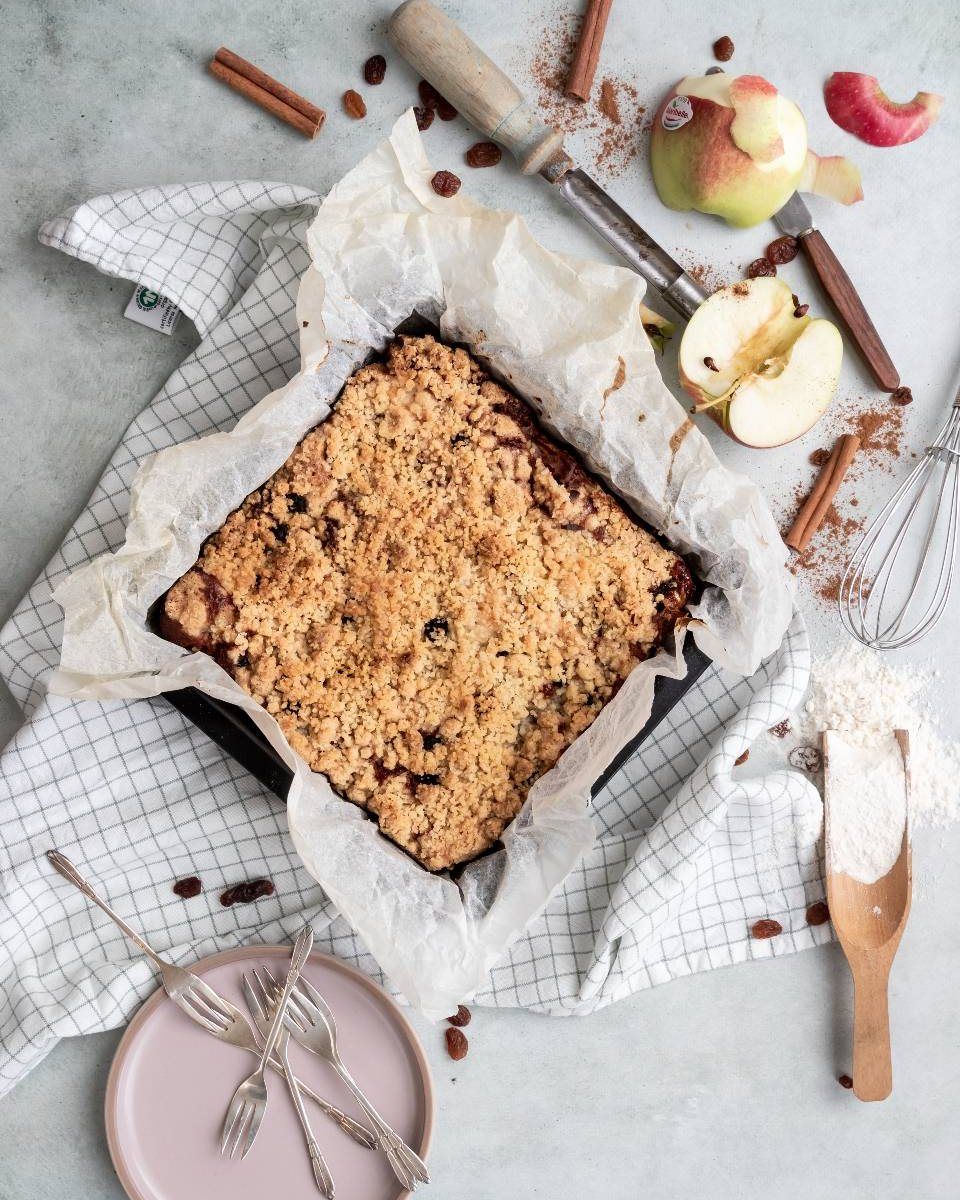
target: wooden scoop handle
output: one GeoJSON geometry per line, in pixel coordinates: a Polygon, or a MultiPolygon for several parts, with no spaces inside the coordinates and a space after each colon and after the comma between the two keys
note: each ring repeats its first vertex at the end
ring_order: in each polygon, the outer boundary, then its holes
{"type": "Polygon", "coordinates": [[[892,1066],[888,1003],[888,984],[890,964],[857,957],[850,962],[854,983],[853,1090],[861,1101],[882,1101],[892,1092],[892,1066]]]}
{"type": "Polygon", "coordinates": [[[899,375],[851,280],[829,245],[817,229],[800,237],[801,245],[810,263],[857,345],[879,388],[892,393],[901,385],[899,375]]]}
{"type": "Polygon", "coordinates": [[[404,58],[479,131],[500,143],[513,154],[526,174],[536,173],[562,151],[562,135],[542,121],[511,79],[501,71],[447,15],[428,0],[407,0],[394,11],[388,25],[389,36],[404,58]]]}

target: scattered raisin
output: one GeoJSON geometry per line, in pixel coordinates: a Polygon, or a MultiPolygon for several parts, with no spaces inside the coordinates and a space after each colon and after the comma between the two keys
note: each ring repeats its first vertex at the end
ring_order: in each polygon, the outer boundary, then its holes
{"type": "Polygon", "coordinates": [[[767,246],[766,255],[768,261],[776,265],[784,265],[792,261],[797,255],[799,251],[799,239],[790,235],[785,235],[776,239],[767,246]]]}
{"type": "Polygon", "coordinates": [[[894,402],[902,406],[906,406],[912,402],[913,398],[911,389],[906,386],[900,386],[892,393],[891,398],[894,402]]]}
{"type": "Polygon", "coordinates": [[[713,372],[718,373],[720,370],[711,356],[707,356],[703,358],[703,362],[706,367],[713,372]]]}
{"type": "Polygon", "coordinates": [[[366,105],[361,95],[353,89],[349,89],[344,94],[342,98],[343,107],[348,116],[354,119],[363,119],[367,113],[366,105]]]}
{"type": "Polygon", "coordinates": [[[386,61],[383,55],[375,54],[366,61],[363,68],[363,76],[366,83],[372,86],[378,85],[383,81],[386,70],[386,61]]]}
{"type": "Polygon", "coordinates": [[[746,274],[748,278],[754,278],[772,276],[777,275],[776,266],[764,257],[755,260],[748,265],[746,269],[746,274]]]}
{"type": "Polygon", "coordinates": [[[793,314],[796,318],[800,318],[806,315],[809,310],[809,304],[800,304],[795,309],[793,314]]]}
{"type": "Polygon", "coordinates": [[[496,143],[491,141],[482,141],[476,143],[465,152],[465,160],[467,165],[473,168],[482,168],[496,165],[501,161],[502,151],[496,143]]]}
{"type": "Polygon", "coordinates": [[[791,732],[791,726],[788,720],[784,719],[768,730],[770,734],[782,740],[791,732]]]}
{"type": "Polygon", "coordinates": [[[293,513],[298,513],[302,514],[308,512],[308,502],[306,497],[300,494],[294,493],[289,493],[287,499],[289,510],[293,513]]]}
{"type": "Polygon", "coordinates": [[[753,924],[750,931],[753,938],[762,940],[771,938],[778,935],[783,932],[783,926],[776,920],[767,918],[759,920],[753,924]]]}
{"type": "Polygon", "coordinates": [[[225,908],[237,903],[250,903],[273,894],[275,890],[274,884],[269,879],[261,878],[239,883],[224,891],[220,896],[220,902],[225,908]]]}
{"type": "Polygon", "coordinates": [[[179,880],[174,883],[172,890],[179,897],[186,899],[192,898],[200,894],[202,890],[201,880],[196,876],[190,876],[179,880]]]}
{"type": "Polygon", "coordinates": [[[812,774],[820,771],[822,767],[822,754],[815,746],[803,745],[793,748],[788,757],[789,763],[796,768],[812,774]]]}
{"type": "Polygon", "coordinates": [[[824,924],[830,919],[829,909],[826,901],[818,901],[808,907],[806,911],[806,920],[808,925],[817,926],[824,924]]]}
{"type": "Polygon", "coordinates": [[[418,128],[422,132],[429,128],[434,119],[434,110],[428,107],[414,106],[414,113],[418,128]]]}
{"type": "Polygon", "coordinates": [[[732,58],[735,48],[733,41],[729,36],[725,35],[715,41],[712,48],[715,58],[721,62],[727,62],[732,58]]]}
{"type": "Polygon", "coordinates": [[[438,195],[447,198],[454,196],[460,189],[461,181],[455,174],[445,170],[440,170],[434,174],[431,180],[431,186],[438,195]]]}
{"type": "Polygon", "coordinates": [[[423,635],[428,641],[435,642],[441,634],[445,635],[449,635],[449,624],[447,619],[443,617],[432,617],[423,627],[423,635]]]}
{"type": "Polygon", "coordinates": [[[471,1012],[465,1005],[459,1005],[456,1013],[447,1018],[450,1025],[460,1028],[467,1026],[471,1020],[471,1012]]]}
{"type": "Polygon", "coordinates": [[[843,1074],[838,1077],[838,1082],[844,1089],[853,1089],[853,1079],[847,1074],[843,1074]]]}
{"type": "Polygon", "coordinates": [[[447,1051],[451,1059],[458,1061],[466,1057],[468,1050],[468,1040],[460,1028],[450,1027],[445,1030],[445,1038],[447,1051]]]}
{"type": "Polygon", "coordinates": [[[430,83],[425,80],[421,80],[418,84],[418,91],[423,105],[427,108],[435,111],[439,103],[440,95],[437,91],[430,83]]]}
{"type": "Polygon", "coordinates": [[[723,68],[718,66],[711,66],[705,71],[706,75],[713,75],[717,74],[724,73],[723,68]]]}
{"type": "Polygon", "coordinates": [[[735,759],[734,765],[737,766],[743,765],[749,758],[749,748],[740,755],[735,759]]]}
{"type": "Polygon", "coordinates": [[[504,650],[500,650],[496,652],[496,657],[505,657],[509,656],[510,651],[504,650]]]}
{"type": "Polygon", "coordinates": [[[441,782],[441,778],[439,774],[435,773],[429,773],[419,774],[411,773],[411,780],[415,786],[439,786],[441,782]]]}
{"type": "Polygon", "coordinates": [[[271,531],[276,539],[281,543],[285,543],[288,537],[289,531],[289,525],[284,522],[279,522],[273,526],[271,531]]]}

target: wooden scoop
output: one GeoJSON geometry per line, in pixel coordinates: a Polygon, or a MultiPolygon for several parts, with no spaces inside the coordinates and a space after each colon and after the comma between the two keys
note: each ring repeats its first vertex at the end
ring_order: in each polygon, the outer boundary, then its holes
{"type": "MultiPolygon", "coordinates": [[[[831,799],[829,731],[822,736],[824,762],[827,845],[827,894],[831,920],[853,975],[854,987],[853,1091],[861,1101],[883,1101],[892,1091],[892,1069],[888,1006],[888,975],[907,921],[911,904],[912,870],[908,826],[904,830],[899,856],[887,874],[873,883],[864,883],[844,873],[830,871],[829,810],[831,799]]],[[[895,736],[902,754],[908,798],[910,787],[908,732],[896,729],[895,736]]]]}

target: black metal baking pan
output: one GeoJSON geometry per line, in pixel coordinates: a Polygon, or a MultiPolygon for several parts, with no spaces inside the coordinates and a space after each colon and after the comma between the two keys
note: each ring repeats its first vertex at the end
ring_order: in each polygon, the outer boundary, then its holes
{"type": "MultiPolygon", "coordinates": [[[[281,799],[285,799],[292,779],[290,771],[255,724],[241,708],[213,699],[193,687],[166,693],[162,696],[245,768],[262,784],[281,799]]],[[[597,795],[611,777],[641,746],[643,742],[710,665],[711,660],[688,637],[682,653],[688,670],[681,679],[674,680],[661,677],[656,680],[651,715],[641,730],[616,756],[592,787],[592,795],[597,795]]],[[[432,334],[437,340],[446,341],[438,327],[417,313],[413,313],[395,329],[395,335],[413,335],[432,334]]],[[[158,619],[163,600],[162,596],[153,607],[148,620],[151,630],[158,632],[158,619]]],[[[609,486],[581,462],[582,467],[607,491],[609,486]]],[[[381,356],[372,351],[366,361],[373,361],[381,356]]],[[[565,445],[566,449],[580,461],[576,451],[565,445]]],[[[699,590],[702,584],[694,577],[699,590]]]]}

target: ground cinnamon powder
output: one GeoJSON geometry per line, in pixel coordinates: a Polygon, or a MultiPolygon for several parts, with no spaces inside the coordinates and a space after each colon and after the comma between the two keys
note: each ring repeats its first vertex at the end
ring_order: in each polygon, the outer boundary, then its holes
{"type": "MultiPolygon", "coordinates": [[[[869,518],[858,514],[860,503],[857,488],[865,478],[886,474],[892,477],[902,453],[904,409],[884,400],[869,410],[860,407],[867,402],[861,398],[844,405],[824,419],[822,427],[827,445],[810,453],[809,460],[813,467],[819,469],[829,457],[832,444],[842,433],[854,433],[861,439],[861,448],[834,502],[806,550],[793,558],[790,568],[794,574],[805,577],[814,595],[830,605],[837,603],[842,576],[850,557],[865,529],[869,518]]],[[[808,488],[801,486],[796,489],[790,520],[804,501],[808,488]]]]}
{"type": "Polygon", "coordinates": [[[573,14],[558,12],[532,40],[533,56],[529,68],[537,93],[538,105],[545,120],[563,133],[587,135],[585,152],[577,147],[578,157],[586,158],[588,166],[605,180],[617,177],[631,164],[641,151],[646,107],[640,102],[638,89],[632,82],[605,76],[586,103],[564,95],[564,86],[575,51],[580,18],[573,14]]]}

